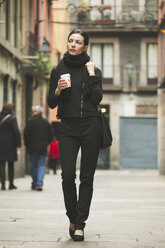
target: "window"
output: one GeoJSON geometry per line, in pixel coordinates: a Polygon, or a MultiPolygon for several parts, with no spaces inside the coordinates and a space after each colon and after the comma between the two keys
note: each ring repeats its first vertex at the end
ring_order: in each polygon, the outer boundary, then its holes
{"type": "MultiPolygon", "coordinates": [[[[47,16],[48,20],[52,21],[51,20],[51,2],[48,2],[47,12],[47,16]]],[[[50,36],[51,32],[51,25],[48,21],[47,23],[47,39],[50,40],[51,40],[50,36]]]]}
{"type": "Polygon", "coordinates": [[[140,58],[141,62],[141,67],[139,75],[140,79],[139,82],[139,86],[143,86],[152,85],[156,83],[157,79],[157,38],[152,38],[146,37],[148,38],[142,38],[141,41],[141,54],[140,58]]]}
{"type": "Polygon", "coordinates": [[[148,43],[147,48],[147,73],[148,83],[149,85],[153,85],[157,84],[158,71],[157,56],[157,44],[155,43],[148,43]]]}
{"type": "Polygon", "coordinates": [[[90,15],[90,19],[93,20],[110,20],[114,19],[114,2],[116,1],[112,0],[111,1],[109,0],[90,0],[90,5],[92,6],[96,6],[91,10],[90,15]],[[105,9],[104,11],[98,10],[98,6],[100,6],[101,5],[108,5],[113,6],[111,9],[105,9]]]}
{"type": "Polygon", "coordinates": [[[113,82],[113,48],[113,44],[92,44],[91,47],[91,58],[93,62],[94,62],[96,66],[100,68],[102,72],[103,82],[104,83],[108,83],[112,84],[113,82]]]}
{"type": "Polygon", "coordinates": [[[39,1],[37,1],[36,4],[36,14],[35,12],[36,18],[35,30],[35,34],[37,37],[39,30],[39,21],[38,23],[39,19],[39,1]]]}
{"type": "Polygon", "coordinates": [[[6,0],[6,19],[5,24],[6,36],[6,40],[9,40],[10,38],[9,30],[10,24],[10,1],[8,0],[6,0]]]}
{"type": "Polygon", "coordinates": [[[158,5],[157,1],[153,0],[148,0],[150,1],[146,1],[146,13],[148,13],[151,17],[152,15],[152,21],[154,20],[156,25],[158,17],[158,5]]]}
{"type": "Polygon", "coordinates": [[[18,41],[18,0],[15,0],[15,4],[14,19],[14,43],[15,47],[17,47],[18,41]]]}
{"type": "Polygon", "coordinates": [[[4,103],[8,101],[8,80],[9,76],[7,75],[5,75],[3,81],[3,101],[4,103]]]}
{"type": "Polygon", "coordinates": [[[12,89],[12,102],[14,106],[14,109],[16,109],[16,92],[17,80],[13,80],[12,89]]]}

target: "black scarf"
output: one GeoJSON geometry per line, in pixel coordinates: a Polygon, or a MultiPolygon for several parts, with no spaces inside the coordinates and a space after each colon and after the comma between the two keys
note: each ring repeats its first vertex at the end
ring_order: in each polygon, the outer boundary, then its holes
{"type": "Polygon", "coordinates": [[[72,67],[81,67],[83,78],[84,83],[85,81],[84,89],[83,93],[85,98],[88,98],[89,94],[89,90],[88,83],[89,75],[85,66],[86,63],[89,62],[90,58],[88,54],[84,51],[82,54],[78,55],[74,56],[76,55],[70,55],[69,52],[66,52],[63,57],[63,60],[66,65],[72,67]]]}
{"type": "Polygon", "coordinates": [[[82,54],[74,56],[75,55],[70,55],[69,52],[66,52],[63,57],[64,63],[69,66],[71,67],[75,67],[84,66],[90,59],[90,58],[86,52],[84,51],[82,54]]]}

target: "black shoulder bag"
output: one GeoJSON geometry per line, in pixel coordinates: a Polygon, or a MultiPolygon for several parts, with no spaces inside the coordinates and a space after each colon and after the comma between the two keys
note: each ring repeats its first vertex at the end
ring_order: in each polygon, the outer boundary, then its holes
{"type": "MultiPolygon", "coordinates": [[[[112,139],[112,134],[110,129],[109,124],[104,114],[101,110],[99,110],[97,105],[95,104],[91,98],[90,99],[94,107],[97,108],[99,115],[99,117],[101,125],[101,131],[102,133],[101,138],[102,136],[101,141],[100,148],[103,149],[107,149],[112,145],[113,137],[112,139]]],[[[86,75],[84,72],[84,76],[85,82],[87,82],[86,75]]]]}
{"type": "Polygon", "coordinates": [[[112,140],[113,140],[111,131],[109,125],[108,121],[105,116],[104,113],[103,114],[101,110],[99,110],[99,116],[101,124],[102,134],[101,144],[100,148],[103,149],[108,149],[112,144],[112,140]]]}
{"type": "Polygon", "coordinates": [[[90,98],[93,105],[97,108],[99,115],[99,117],[101,125],[101,129],[102,135],[100,148],[103,149],[107,149],[112,145],[112,141],[113,141],[112,135],[109,125],[108,121],[105,116],[103,112],[100,110],[98,108],[94,102],[93,102],[91,98],[90,98]]]}

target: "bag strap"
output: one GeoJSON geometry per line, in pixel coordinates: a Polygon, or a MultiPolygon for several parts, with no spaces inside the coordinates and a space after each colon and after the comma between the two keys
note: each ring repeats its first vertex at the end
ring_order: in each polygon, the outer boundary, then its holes
{"type": "Polygon", "coordinates": [[[0,127],[5,121],[6,120],[12,115],[10,114],[6,115],[0,122],[0,127]]]}

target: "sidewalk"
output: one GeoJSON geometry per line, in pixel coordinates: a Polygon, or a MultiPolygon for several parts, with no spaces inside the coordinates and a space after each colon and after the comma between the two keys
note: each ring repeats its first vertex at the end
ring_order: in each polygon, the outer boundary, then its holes
{"type": "Polygon", "coordinates": [[[106,171],[97,170],[95,178],[95,182],[93,199],[90,214],[85,231],[85,242],[77,243],[72,241],[68,234],[68,220],[65,214],[61,185],[60,170],[57,175],[50,174],[45,177],[44,192],[30,191],[31,177],[15,179],[15,183],[19,188],[14,191],[0,191],[0,248],[73,248],[77,247],[100,248],[165,248],[165,176],[159,176],[157,171],[106,171]]]}

